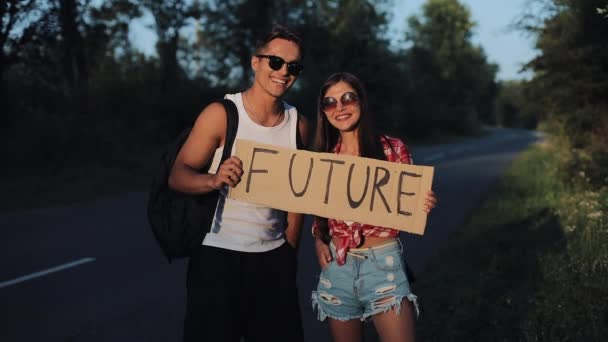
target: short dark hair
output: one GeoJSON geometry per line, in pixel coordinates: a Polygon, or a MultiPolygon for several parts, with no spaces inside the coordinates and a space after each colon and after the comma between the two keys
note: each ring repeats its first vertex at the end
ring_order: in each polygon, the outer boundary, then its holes
{"type": "Polygon", "coordinates": [[[258,54],[266,47],[268,43],[275,39],[284,39],[292,42],[296,44],[300,51],[300,55],[303,56],[303,49],[302,40],[296,32],[289,28],[281,25],[274,24],[271,29],[260,36],[257,40],[255,46],[255,50],[254,54],[258,54]]]}

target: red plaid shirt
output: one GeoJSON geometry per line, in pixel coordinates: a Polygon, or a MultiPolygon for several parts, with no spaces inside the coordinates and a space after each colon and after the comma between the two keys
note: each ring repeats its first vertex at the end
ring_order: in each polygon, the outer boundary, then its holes
{"type": "MultiPolygon", "coordinates": [[[[386,237],[398,237],[399,231],[394,229],[340,220],[334,219],[328,219],[328,225],[330,234],[334,243],[337,241],[336,248],[337,253],[336,260],[339,265],[343,265],[346,259],[346,255],[349,249],[358,247],[361,243],[362,236],[386,237]]],[[[406,164],[412,164],[412,158],[408,148],[402,140],[395,138],[385,136],[381,140],[383,145],[384,151],[388,161],[406,164]]],[[[313,220],[312,232],[314,236],[319,224],[318,219],[313,220]]],[[[341,147],[341,141],[339,140],[332,152],[339,154],[341,147]]]]}

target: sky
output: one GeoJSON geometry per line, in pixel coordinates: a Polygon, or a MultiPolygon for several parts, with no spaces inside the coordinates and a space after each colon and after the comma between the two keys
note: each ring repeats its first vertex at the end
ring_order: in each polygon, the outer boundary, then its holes
{"type": "MultiPolygon", "coordinates": [[[[521,65],[532,59],[536,55],[533,45],[533,39],[527,36],[523,32],[508,28],[524,11],[527,0],[459,0],[470,10],[473,19],[478,25],[474,28],[473,43],[482,46],[490,62],[495,63],[500,67],[497,76],[498,80],[509,80],[530,78],[530,73],[519,73],[521,65]]],[[[426,0],[393,0],[395,5],[389,34],[394,37],[394,44],[398,44],[405,31],[407,18],[412,15],[420,15],[422,11],[422,6],[426,0]]],[[[153,21],[152,17],[148,15],[135,22],[131,26],[130,38],[134,45],[146,53],[153,54],[156,39],[155,34],[145,26],[153,21]]]]}

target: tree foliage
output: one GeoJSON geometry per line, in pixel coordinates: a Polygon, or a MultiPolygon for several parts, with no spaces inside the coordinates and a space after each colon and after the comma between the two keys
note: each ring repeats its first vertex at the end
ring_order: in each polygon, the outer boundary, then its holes
{"type": "Polygon", "coordinates": [[[183,70],[180,66],[178,60],[178,52],[180,49],[181,30],[188,24],[190,19],[197,19],[200,15],[200,4],[196,1],[190,3],[179,0],[166,0],[162,1],[152,0],[141,0],[142,4],[148,9],[154,18],[154,28],[158,38],[156,46],[160,64],[160,83],[162,91],[166,91],[171,88],[177,85],[178,81],[185,77],[183,70]]]}
{"type": "Polygon", "coordinates": [[[409,29],[405,38],[413,45],[407,54],[409,75],[413,94],[420,88],[424,94],[411,99],[411,110],[415,116],[413,122],[415,126],[425,127],[424,132],[436,130],[436,134],[456,130],[461,133],[470,133],[478,130],[481,120],[490,121],[493,101],[497,89],[495,81],[497,66],[488,62],[483,49],[473,44],[471,40],[475,24],[468,9],[457,0],[429,0],[423,6],[422,17],[412,17],[408,19],[409,29]]]}
{"type": "Polygon", "coordinates": [[[403,111],[399,102],[403,90],[400,84],[403,73],[401,62],[389,48],[389,40],[382,38],[388,23],[388,15],[382,8],[383,2],[373,2],[365,0],[348,0],[340,1],[331,0],[327,1],[319,1],[305,10],[305,20],[306,26],[302,28],[306,48],[305,63],[306,67],[298,91],[291,95],[307,113],[314,115],[316,110],[316,101],[321,84],[333,73],[343,71],[354,73],[367,85],[372,110],[379,127],[386,129],[394,127],[403,111]]]}
{"type": "Polygon", "coordinates": [[[536,129],[538,122],[538,114],[543,108],[531,102],[526,101],[527,93],[526,81],[511,80],[502,82],[498,86],[499,90],[495,102],[494,114],[495,123],[501,126],[510,127],[518,127],[530,129],[536,129]]]}
{"type": "Polygon", "coordinates": [[[202,14],[198,28],[197,48],[206,50],[206,60],[202,67],[203,72],[213,74],[217,84],[245,86],[249,84],[251,75],[250,60],[256,39],[274,24],[297,26],[301,17],[301,8],[307,2],[300,0],[279,1],[265,0],[246,1],[242,0],[211,0],[202,4],[202,14]]]}
{"type": "Polygon", "coordinates": [[[607,185],[608,178],[608,96],[608,22],[597,9],[605,6],[605,1],[597,0],[545,0],[546,6],[551,12],[538,14],[545,20],[537,20],[531,24],[524,21],[522,26],[536,35],[536,47],[540,52],[538,56],[528,63],[527,67],[534,71],[534,78],[527,84],[528,101],[542,104],[542,110],[538,112],[551,132],[566,140],[572,151],[564,161],[570,170],[570,174],[586,173],[595,185],[607,185]]]}
{"type": "Polygon", "coordinates": [[[416,138],[474,131],[481,121],[491,116],[496,67],[488,63],[483,50],[470,42],[473,24],[469,11],[456,0],[428,0],[422,18],[410,20],[411,28],[408,34],[412,46],[397,48],[391,45],[387,35],[392,2],[361,0],[279,1],[265,0],[185,1],[169,0],[111,0],[100,2],[88,0],[7,0],[1,6],[0,97],[8,115],[2,117],[2,145],[11,157],[25,167],[42,160],[61,168],[66,163],[128,160],[130,155],[165,142],[193,120],[208,101],[227,92],[243,90],[251,81],[250,61],[256,38],[273,24],[287,25],[299,32],[304,40],[304,71],[286,98],[314,121],[318,91],[323,81],[333,72],[348,71],[359,76],[366,84],[376,122],[384,131],[397,135],[416,138]],[[131,29],[133,21],[153,19],[149,27],[157,36],[156,53],[148,57],[133,47],[131,29]]]}
{"type": "Polygon", "coordinates": [[[28,12],[30,16],[40,16],[40,13],[33,13],[37,4],[35,0],[8,0],[1,3],[0,8],[0,15],[2,19],[0,30],[0,76],[4,73],[6,69],[18,61],[20,49],[30,41],[31,41],[36,24],[28,19],[28,12]],[[17,27],[21,27],[21,33],[15,33],[17,27]]]}

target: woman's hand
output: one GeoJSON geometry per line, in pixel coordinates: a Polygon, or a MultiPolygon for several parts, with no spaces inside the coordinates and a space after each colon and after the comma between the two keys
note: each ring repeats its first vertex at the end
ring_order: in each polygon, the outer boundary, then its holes
{"type": "Polygon", "coordinates": [[[433,190],[429,190],[425,198],[425,205],[424,210],[427,214],[435,207],[437,203],[437,199],[433,190]]]}
{"type": "Polygon", "coordinates": [[[315,237],[315,244],[316,252],[318,260],[320,267],[322,270],[332,261],[332,257],[329,245],[325,244],[320,237],[315,237]]]}

